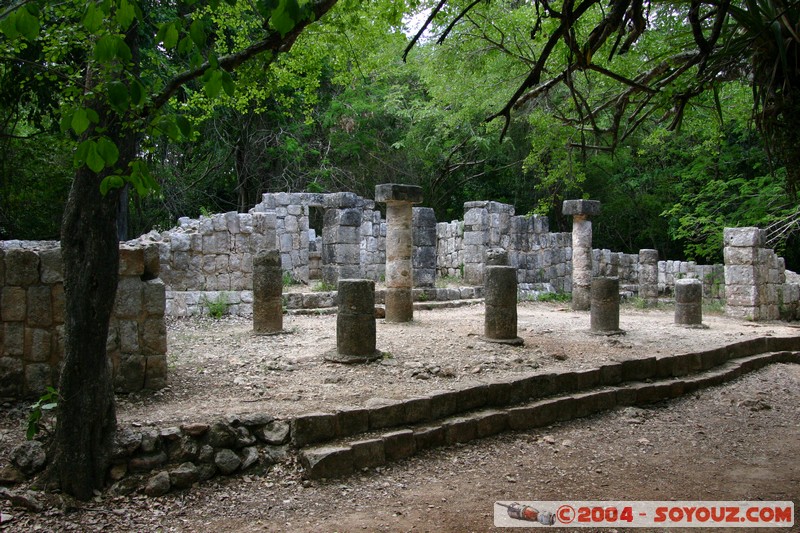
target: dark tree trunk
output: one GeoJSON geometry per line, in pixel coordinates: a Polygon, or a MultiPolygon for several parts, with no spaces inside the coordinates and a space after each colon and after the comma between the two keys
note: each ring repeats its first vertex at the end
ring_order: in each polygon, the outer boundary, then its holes
{"type": "Polygon", "coordinates": [[[80,499],[90,498],[94,489],[102,488],[109,463],[116,422],[111,364],[106,351],[109,323],[117,289],[119,259],[116,220],[119,194],[115,189],[103,197],[100,192],[101,176],[82,166],[77,172],[65,207],[61,242],[64,267],[65,311],[65,344],[64,363],[59,386],[60,397],[54,444],[54,472],[62,490],[80,499]]]}

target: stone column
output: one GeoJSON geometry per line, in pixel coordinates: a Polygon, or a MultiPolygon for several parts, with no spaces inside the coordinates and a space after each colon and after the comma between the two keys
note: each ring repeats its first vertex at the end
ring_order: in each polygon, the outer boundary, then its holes
{"type": "Polygon", "coordinates": [[[619,279],[615,277],[597,277],[592,280],[591,287],[591,293],[590,328],[592,333],[607,335],[621,334],[624,333],[619,327],[619,279]]]}
{"type": "Polygon", "coordinates": [[[484,273],[485,265],[484,258],[489,239],[489,213],[487,209],[488,202],[482,201],[466,202],[464,206],[465,213],[464,218],[463,247],[463,282],[470,285],[482,285],[484,281],[484,273]]]}
{"type": "Polygon", "coordinates": [[[348,364],[368,362],[380,358],[382,354],[376,350],[376,331],[374,298],[375,290],[375,282],[370,280],[339,280],[337,287],[338,296],[337,333],[337,349],[323,356],[328,361],[348,364]]]}
{"type": "Polygon", "coordinates": [[[335,285],[339,279],[353,279],[361,277],[361,254],[360,250],[361,238],[362,209],[358,205],[358,196],[353,193],[336,193],[325,196],[325,210],[323,218],[322,265],[322,280],[329,285],[335,285]]]}
{"type": "Polygon", "coordinates": [[[398,323],[411,321],[413,317],[413,303],[412,299],[413,273],[412,259],[413,251],[412,223],[413,217],[412,205],[422,201],[422,188],[417,186],[397,184],[383,184],[376,186],[375,201],[387,204],[386,218],[387,222],[386,249],[386,294],[385,298],[386,314],[386,321],[398,323]]]}
{"type": "Polygon", "coordinates": [[[760,251],[763,246],[765,238],[763,230],[755,227],[724,228],[724,266],[726,301],[726,314],[739,318],[743,318],[751,320],[763,320],[762,309],[766,277],[760,262],[760,251]]]}
{"type": "Polygon", "coordinates": [[[562,208],[563,215],[573,215],[572,246],[572,309],[577,310],[588,310],[590,306],[590,292],[592,281],[592,229],[590,217],[599,214],[601,206],[600,201],[588,200],[564,200],[562,208]]]}
{"type": "Polygon", "coordinates": [[[639,252],[639,271],[638,275],[639,287],[639,296],[645,303],[647,307],[656,307],[658,299],[658,251],[654,249],[641,249],[639,252]]]}
{"type": "Polygon", "coordinates": [[[435,287],[437,260],[436,250],[437,238],[437,224],[433,208],[415,207],[413,211],[413,287],[435,287]]]}
{"type": "Polygon", "coordinates": [[[485,307],[485,316],[484,341],[515,345],[522,345],[524,341],[517,336],[517,268],[508,265],[507,252],[502,249],[489,249],[486,253],[485,283],[484,287],[485,307]]]}
{"type": "Polygon", "coordinates": [[[282,298],[282,279],[281,254],[277,249],[260,251],[256,254],[253,264],[253,333],[258,334],[272,334],[281,332],[283,327],[282,298]]]}
{"type": "Polygon", "coordinates": [[[702,320],[702,282],[697,279],[681,279],[675,281],[675,300],[676,304],[674,320],[676,325],[692,327],[703,327],[702,320]]]}

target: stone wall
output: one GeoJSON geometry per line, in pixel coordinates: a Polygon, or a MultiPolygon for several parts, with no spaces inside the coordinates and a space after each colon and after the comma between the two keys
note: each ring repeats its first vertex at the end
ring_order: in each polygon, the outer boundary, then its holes
{"type": "MultiPolygon", "coordinates": [[[[48,387],[57,385],[64,349],[64,307],[63,266],[58,242],[33,242],[8,241],[0,243],[0,319],[0,397],[37,397],[48,387]]],[[[125,392],[164,387],[166,376],[165,286],[159,278],[159,260],[157,246],[124,245],[120,247],[119,285],[108,338],[108,353],[113,363],[116,389],[125,392]]]]}
{"type": "Polygon", "coordinates": [[[726,302],[726,314],[751,320],[797,319],[798,315],[798,301],[800,301],[800,284],[793,282],[787,282],[784,259],[776,255],[772,249],[765,247],[765,231],[754,227],[745,228],[728,228],[724,229],[725,280],[727,297],[726,302]]]}

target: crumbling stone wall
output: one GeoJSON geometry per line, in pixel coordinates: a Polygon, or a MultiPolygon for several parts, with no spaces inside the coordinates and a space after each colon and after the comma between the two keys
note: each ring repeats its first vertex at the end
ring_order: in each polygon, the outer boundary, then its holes
{"type": "Polygon", "coordinates": [[[728,228],[724,229],[725,282],[727,289],[726,314],[752,320],[796,319],[798,315],[798,301],[800,301],[800,285],[793,282],[787,283],[784,259],[776,255],[773,250],[765,246],[765,231],[754,227],[728,228]]]}
{"type": "MultiPolygon", "coordinates": [[[[64,307],[63,266],[59,244],[55,242],[35,242],[8,241],[0,243],[0,319],[0,397],[38,397],[49,387],[57,384],[64,351],[64,307]]],[[[119,286],[108,338],[108,352],[113,364],[116,389],[127,392],[143,389],[158,389],[164,386],[166,377],[165,286],[159,278],[159,252],[155,245],[124,244],[120,246],[119,286]]]]}
{"type": "Polygon", "coordinates": [[[550,233],[548,219],[539,215],[525,216],[515,216],[513,206],[496,202],[468,202],[464,204],[465,214],[463,229],[463,260],[464,282],[479,285],[483,283],[486,250],[490,248],[505,248],[508,253],[509,265],[518,268],[518,284],[547,284],[550,290],[571,292],[568,262],[571,258],[571,239],[569,233],[550,233]]]}

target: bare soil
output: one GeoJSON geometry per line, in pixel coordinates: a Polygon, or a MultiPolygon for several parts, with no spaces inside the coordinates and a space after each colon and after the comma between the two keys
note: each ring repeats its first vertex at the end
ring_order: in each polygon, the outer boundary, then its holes
{"type": "MultiPolygon", "coordinates": [[[[267,471],[218,479],[156,499],[138,495],[123,498],[101,495],[86,505],[58,495],[47,496],[48,509],[34,514],[0,502],[0,511],[12,519],[1,527],[16,531],[492,531],[494,500],[792,500],[800,509],[800,365],[779,364],[692,396],[643,408],[627,408],[534,431],[512,433],[459,446],[425,452],[404,461],[339,480],[307,482],[294,462],[275,465],[267,471]]],[[[118,397],[119,424],[170,426],[181,422],[206,421],[227,414],[263,412],[278,416],[364,404],[372,398],[401,398],[480,383],[499,377],[597,366],[609,361],[702,350],[761,336],[787,336],[799,334],[793,324],[746,322],[706,313],[707,330],[675,327],[670,307],[644,311],[624,304],[619,322],[626,335],[608,337],[589,334],[589,313],[574,312],[562,303],[522,303],[519,307],[519,335],[526,341],[522,348],[483,342],[483,305],[415,312],[415,322],[403,325],[378,322],[377,348],[387,354],[379,362],[351,367],[325,362],[322,354],[335,348],[336,316],[285,316],[285,335],[253,336],[251,321],[239,318],[191,318],[168,323],[170,379],[166,390],[125,395],[118,397]]],[[[9,448],[21,440],[24,413],[20,406],[5,405],[0,420],[0,460],[6,461],[9,448]]]]}

